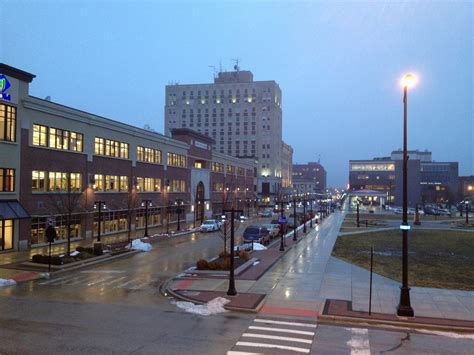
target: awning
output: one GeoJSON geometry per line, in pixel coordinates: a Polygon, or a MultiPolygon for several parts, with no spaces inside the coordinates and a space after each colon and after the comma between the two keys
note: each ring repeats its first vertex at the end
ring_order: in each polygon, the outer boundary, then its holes
{"type": "Polygon", "coordinates": [[[15,200],[3,200],[5,201],[0,201],[0,219],[25,219],[30,218],[30,216],[19,202],[15,200]]]}

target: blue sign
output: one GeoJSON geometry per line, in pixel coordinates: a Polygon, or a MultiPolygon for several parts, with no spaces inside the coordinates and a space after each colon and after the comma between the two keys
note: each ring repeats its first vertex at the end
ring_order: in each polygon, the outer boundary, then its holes
{"type": "Polygon", "coordinates": [[[281,216],[278,221],[279,224],[286,224],[287,222],[286,218],[285,216],[281,216]]]}
{"type": "Polygon", "coordinates": [[[5,75],[1,74],[0,75],[0,98],[4,100],[9,101],[11,100],[11,95],[6,93],[6,92],[10,87],[11,86],[8,80],[5,75]]]}

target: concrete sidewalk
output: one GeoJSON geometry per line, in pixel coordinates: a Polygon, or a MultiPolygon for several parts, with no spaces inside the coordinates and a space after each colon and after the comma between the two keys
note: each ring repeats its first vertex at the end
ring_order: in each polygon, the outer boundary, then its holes
{"type": "MultiPolygon", "coordinates": [[[[237,280],[236,285],[238,292],[267,295],[266,301],[259,312],[293,316],[316,317],[321,314],[327,299],[349,301],[353,311],[368,312],[370,272],[361,268],[332,257],[331,253],[337,238],[345,213],[337,212],[332,214],[285,254],[257,281],[237,280]]],[[[444,323],[448,319],[452,319],[452,324],[474,321],[474,292],[431,288],[411,287],[411,301],[416,317],[430,318],[434,322],[444,323]]],[[[372,312],[394,316],[399,302],[400,283],[374,273],[373,279],[372,312]]],[[[203,279],[189,287],[194,290],[225,290],[228,284],[227,280],[215,280],[203,279]]]]}

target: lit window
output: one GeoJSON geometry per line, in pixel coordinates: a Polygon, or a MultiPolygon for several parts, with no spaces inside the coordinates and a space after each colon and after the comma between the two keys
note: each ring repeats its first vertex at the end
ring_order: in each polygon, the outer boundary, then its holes
{"type": "Polygon", "coordinates": [[[12,106],[8,106],[6,105],[0,104],[0,141],[5,141],[16,142],[16,108],[12,106]]]}
{"type": "Polygon", "coordinates": [[[46,190],[46,172],[44,171],[32,171],[32,191],[43,192],[46,190]]]}
{"type": "Polygon", "coordinates": [[[15,190],[15,169],[5,168],[0,168],[0,192],[14,192],[15,190]]]}
{"type": "Polygon", "coordinates": [[[33,127],[33,137],[32,144],[35,146],[47,146],[47,137],[48,127],[40,125],[34,124],[33,127]]]}

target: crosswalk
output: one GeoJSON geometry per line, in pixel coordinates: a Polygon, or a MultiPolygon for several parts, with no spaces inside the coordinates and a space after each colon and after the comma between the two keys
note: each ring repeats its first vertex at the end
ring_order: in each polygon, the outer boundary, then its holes
{"type": "Polygon", "coordinates": [[[125,274],[125,271],[119,271],[111,270],[109,271],[85,271],[60,277],[56,277],[46,280],[42,280],[37,284],[40,286],[65,286],[96,287],[106,287],[110,289],[142,290],[148,288],[152,280],[148,277],[133,275],[129,275],[125,274]]]}
{"type": "Polygon", "coordinates": [[[226,353],[229,355],[273,353],[271,354],[282,353],[306,354],[310,353],[317,326],[315,322],[309,322],[298,320],[277,319],[265,318],[256,318],[243,334],[232,349],[226,353]]]}

